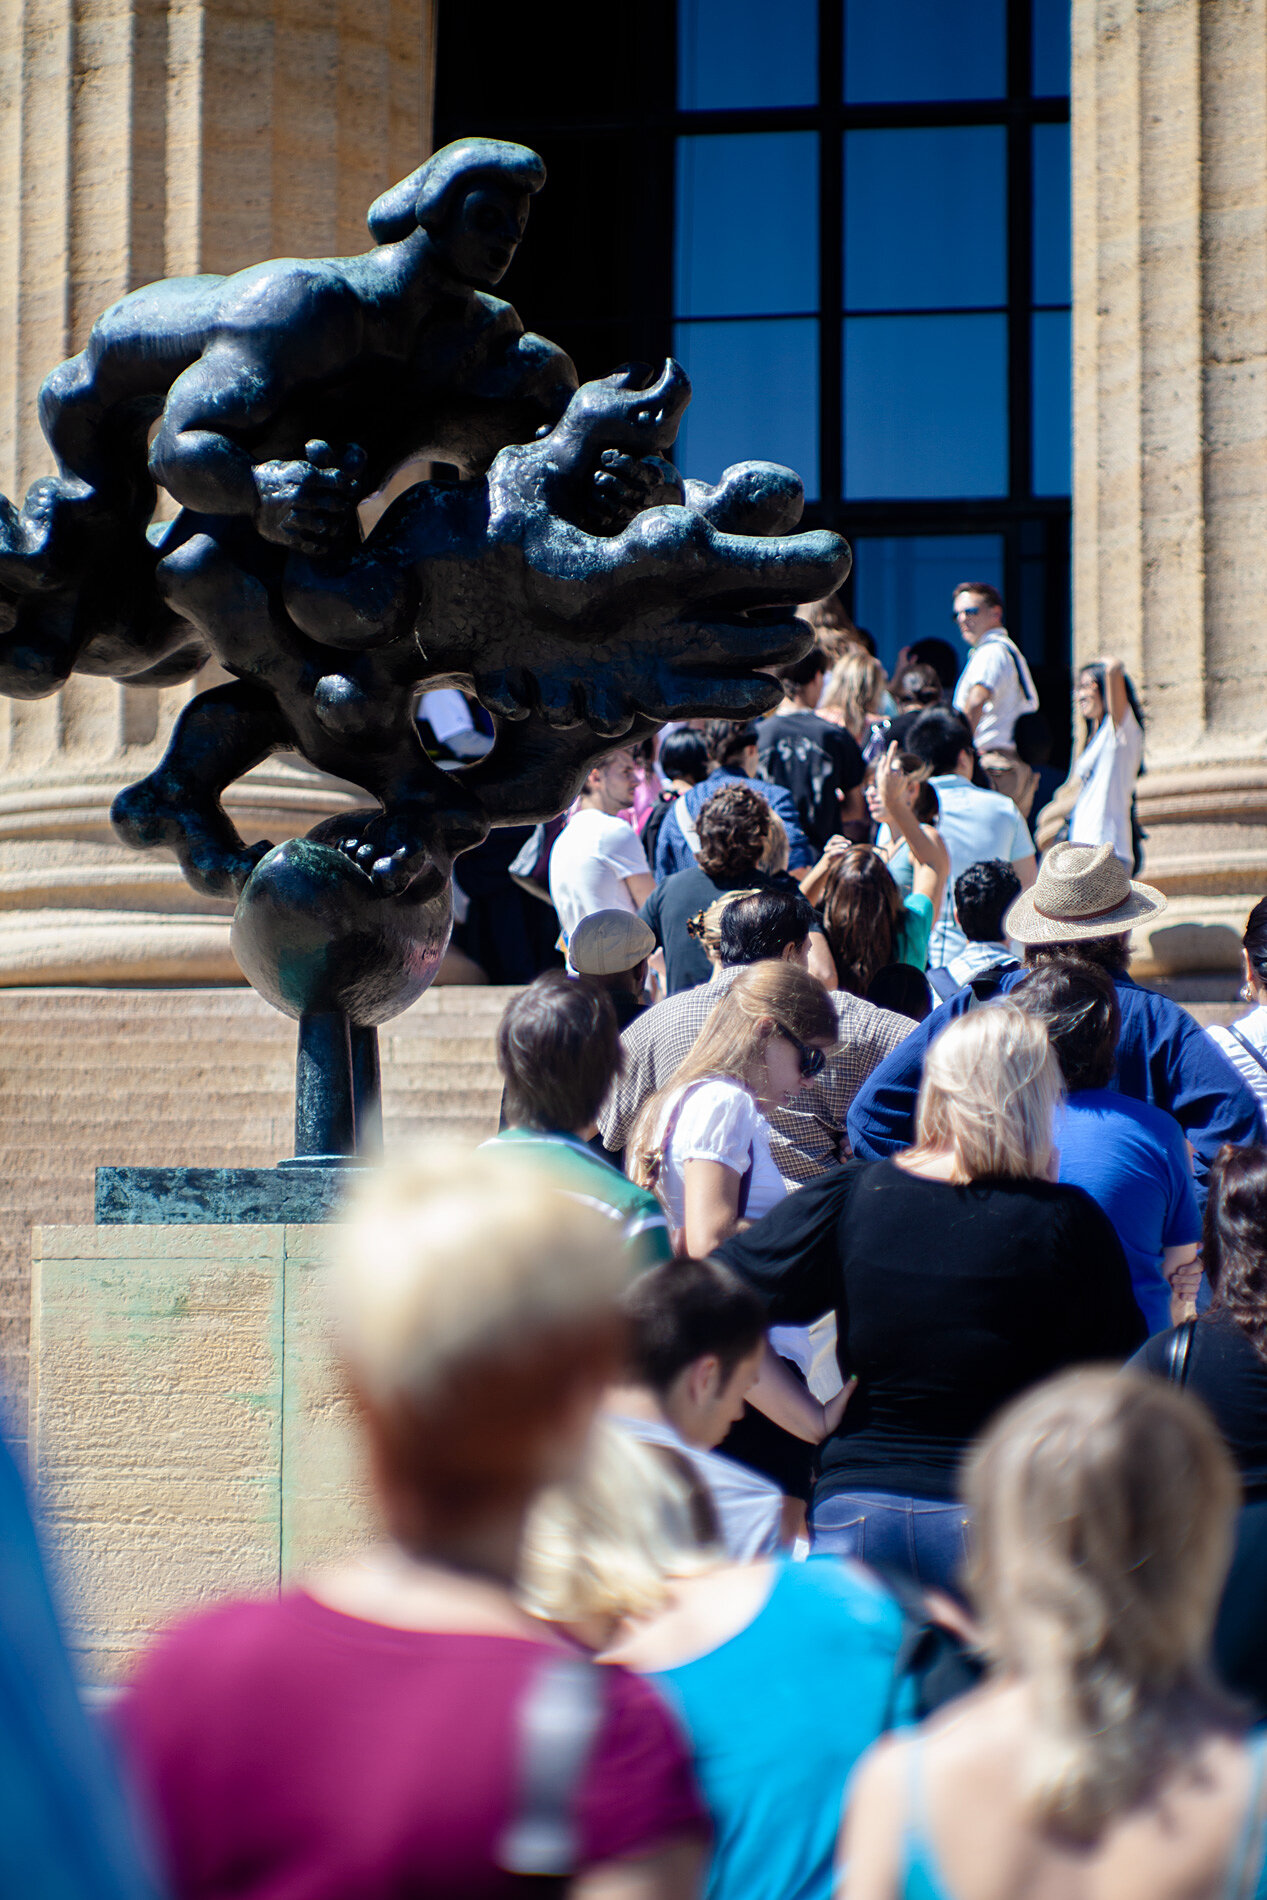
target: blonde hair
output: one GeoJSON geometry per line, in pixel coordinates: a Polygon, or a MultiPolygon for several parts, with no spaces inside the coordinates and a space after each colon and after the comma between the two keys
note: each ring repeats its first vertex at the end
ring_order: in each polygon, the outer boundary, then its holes
{"type": "Polygon", "coordinates": [[[510,1158],[439,1141],[410,1157],[375,1169],[353,1192],[346,1219],[330,1229],[330,1289],[339,1355],[374,1426],[374,1441],[396,1487],[426,1501],[427,1512],[450,1523],[472,1515],[495,1498],[520,1493],[550,1474],[537,1472],[541,1443],[573,1405],[581,1387],[597,1389],[619,1364],[625,1330],[618,1303],[626,1275],[607,1220],[594,1210],[532,1180],[510,1158]]]}
{"type": "Polygon", "coordinates": [[[837,712],[845,728],[860,743],[865,739],[869,723],[881,706],[886,685],[884,670],[879,661],[862,650],[846,652],[833,666],[824,685],[817,709],[821,716],[824,710],[837,712]]]}
{"type": "Polygon", "coordinates": [[[814,631],[816,644],[830,663],[835,663],[847,652],[866,652],[867,648],[855,624],[843,607],[838,592],[819,601],[799,605],[796,610],[797,617],[807,622],[814,631]]]}
{"type": "Polygon", "coordinates": [[[667,1603],[671,1578],[701,1573],[725,1559],[712,1523],[702,1524],[696,1482],[684,1461],[642,1442],[611,1419],[597,1421],[583,1471],[576,1481],[549,1487],[536,1501],[529,1515],[520,1555],[519,1594],[527,1609],[542,1618],[567,1624],[652,1615],[667,1603]]]}
{"type": "Polygon", "coordinates": [[[1204,1409],[1160,1379],[1093,1368],[1066,1373],[1025,1394],[994,1421],[971,1456],[964,1493],[976,1519],[971,1585],[993,1662],[1029,1687],[1037,1733],[1022,1775],[1033,1819],[1080,1841],[1093,1841],[1109,1820],[1131,1806],[1190,1736],[1193,1718],[1227,1720],[1236,1712],[1208,1674],[1207,1651],[1232,1547],[1239,1484],[1224,1445],[1204,1409]]]}
{"type": "Polygon", "coordinates": [[[989,1177],[1023,1179],[1043,1176],[1053,1147],[1053,1115],[1063,1093],[1060,1069],[1043,1023],[1011,1003],[1003,1002],[970,1012],[950,1024],[928,1047],[917,1109],[915,1154],[948,1151],[954,1156],[954,1178],[966,1182],[989,1177]]]}
{"type": "Polygon", "coordinates": [[[663,1162],[663,1143],[669,1100],[692,1082],[708,1079],[730,1079],[747,1088],[749,1072],[771,1034],[782,1030],[804,1044],[836,1045],[839,1033],[836,1011],[821,983],[795,965],[776,960],[764,960],[741,969],[725,996],[715,1005],[689,1054],[668,1082],[645,1101],[630,1136],[627,1149],[627,1174],[638,1184],[648,1186],[658,1182],[663,1162]]]}
{"type": "Polygon", "coordinates": [[[772,874],[787,870],[790,856],[790,846],[786,829],[780,816],[771,807],[768,837],[758,867],[763,873],[772,874]]]}

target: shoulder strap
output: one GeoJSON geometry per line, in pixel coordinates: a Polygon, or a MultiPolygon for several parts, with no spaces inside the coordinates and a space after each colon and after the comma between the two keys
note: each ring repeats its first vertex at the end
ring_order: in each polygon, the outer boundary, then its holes
{"type": "Polygon", "coordinates": [[[1239,1029],[1236,1025],[1227,1025],[1229,1032],[1238,1043],[1251,1057],[1263,1071],[1267,1073],[1267,1058],[1249,1040],[1239,1029]]]}
{"type": "Polygon", "coordinates": [[[688,847],[695,856],[698,852],[700,842],[699,833],[687,809],[687,794],[682,794],[673,803],[670,816],[674,819],[688,847]]]}
{"type": "Polygon", "coordinates": [[[579,1786],[590,1759],[603,1716],[603,1698],[599,1666],[580,1656],[561,1655],[546,1662],[530,1685],[517,1710],[515,1810],[496,1852],[499,1866],[513,1874],[562,1877],[575,1873],[580,1847],[574,1818],[579,1786]]]}
{"type": "Polygon", "coordinates": [[[1196,1321],[1190,1318],[1184,1321],[1173,1329],[1165,1353],[1165,1376],[1169,1382],[1181,1387],[1185,1385],[1188,1374],[1190,1353],[1196,1321]]]}
{"type": "Polygon", "coordinates": [[[1264,1850],[1267,1845],[1267,1736],[1260,1732],[1247,1739],[1252,1762],[1251,1789],[1245,1821],[1225,1892],[1226,1900],[1254,1900],[1262,1885],[1264,1850]]]}

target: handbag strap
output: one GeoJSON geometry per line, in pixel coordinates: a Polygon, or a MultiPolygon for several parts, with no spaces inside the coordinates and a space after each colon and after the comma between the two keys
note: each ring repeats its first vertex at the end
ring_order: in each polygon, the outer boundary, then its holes
{"type": "Polygon", "coordinates": [[[1230,1034],[1251,1057],[1263,1071],[1267,1073],[1267,1059],[1235,1025],[1227,1025],[1230,1034]]]}
{"type": "Polygon", "coordinates": [[[1187,1319],[1172,1330],[1165,1353],[1165,1375],[1168,1381],[1180,1387],[1186,1385],[1192,1341],[1196,1323],[1195,1319],[1187,1319]]]}
{"type": "Polygon", "coordinates": [[[521,1702],[516,1717],[516,1786],[513,1812],[498,1844],[497,1863],[509,1873],[558,1879],[576,1872],[582,1849],[576,1822],[580,1788],[603,1720],[604,1703],[599,1666],[580,1656],[553,1657],[540,1669],[521,1702]]]}

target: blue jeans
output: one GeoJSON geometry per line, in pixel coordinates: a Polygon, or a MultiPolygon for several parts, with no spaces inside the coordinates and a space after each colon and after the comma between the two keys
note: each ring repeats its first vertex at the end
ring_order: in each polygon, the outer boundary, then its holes
{"type": "Polygon", "coordinates": [[[875,1491],[835,1493],[814,1506],[810,1521],[812,1549],[903,1572],[920,1584],[961,1594],[960,1573],[968,1553],[971,1515],[962,1504],[875,1491]]]}

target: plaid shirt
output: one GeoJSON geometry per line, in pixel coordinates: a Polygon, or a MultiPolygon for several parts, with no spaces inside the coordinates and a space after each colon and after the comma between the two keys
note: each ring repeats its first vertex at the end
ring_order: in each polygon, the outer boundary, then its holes
{"type": "MultiPolygon", "coordinates": [[[[780,1172],[791,1181],[802,1182],[820,1175],[850,1156],[845,1129],[847,1111],[866,1079],[916,1026],[911,1019],[879,1008],[844,991],[830,993],[837,1013],[840,1041],[821,1074],[797,1096],[797,1110],[770,1110],[771,1154],[780,1172]]],[[[667,997],[639,1016],[621,1035],[624,1069],[600,1114],[599,1127],[605,1145],[614,1152],[625,1147],[639,1110],[652,1093],[666,1085],[689,1053],[712,1010],[744,966],[719,969],[709,983],[667,997]]]]}

